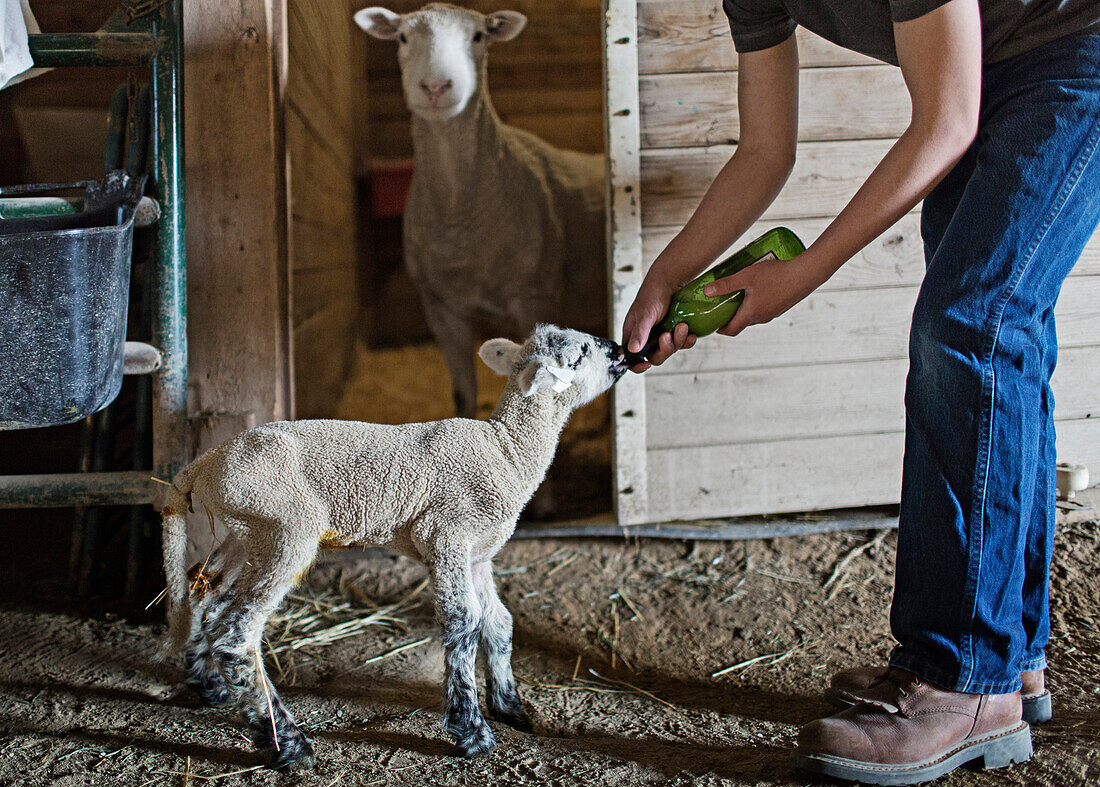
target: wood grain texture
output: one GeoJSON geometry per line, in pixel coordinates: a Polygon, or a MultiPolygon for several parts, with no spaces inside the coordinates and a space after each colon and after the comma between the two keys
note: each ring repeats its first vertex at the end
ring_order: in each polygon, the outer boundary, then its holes
{"type": "MultiPolygon", "coordinates": [[[[606,24],[603,40],[608,110],[606,114],[607,224],[607,245],[610,270],[611,332],[619,341],[622,322],[642,280],[641,212],[638,200],[640,189],[640,150],[637,70],[636,7],[634,0],[607,0],[606,24]]],[[[616,518],[623,524],[648,521],[646,419],[644,378],[629,374],[613,390],[612,414],[614,497],[616,518]]]]}
{"type": "MultiPolygon", "coordinates": [[[[848,262],[818,290],[865,289],[920,284],[924,271],[923,244],[920,235],[920,213],[912,213],[905,216],[848,262]]],[[[674,227],[643,228],[643,265],[646,270],[679,230],[674,227]]],[[[833,219],[829,217],[812,219],[794,219],[782,222],[807,245],[812,244],[833,219]]],[[[772,221],[761,221],[753,224],[746,233],[717,259],[724,259],[777,224],[772,221]]]]}
{"type": "MultiPolygon", "coordinates": [[[[814,141],[897,138],[909,123],[910,103],[899,68],[883,66],[804,69],[800,70],[798,137],[800,141],[814,141]]],[[[735,72],[696,73],[645,76],[640,79],[641,139],[643,148],[686,147],[736,143],[739,135],[739,122],[735,72]]]]}
{"type": "MultiPolygon", "coordinates": [[[[920,236],[920,213],[915,212],[905,216],[848,262],[818,290],[866,289],[920,284],[925,266],[922,240],[920,236]]],[[[646,271],[656,258],[678,231],[675,227],[643,228],[643,265],[646,271]]],[[[1100,275],[1100,229],[1087,244],[1073,271],[1073,275],[1100,275]]],[[[829,217],[813,219],[795,219],[783,222],[807,245],[812,244],[833,219],[829,217]]],[[[774,226],[776,222],[760,221],[752,225],[749,230],[717,259],[730,255],[774,226]]]]}
{"type": "MultiPolygon", "coordinates": [[[[809,363],[842,363],[907,357],[909,323],[918,288],[913,286],[864,290],[818,291],[772,322],[751,327],[734,339],[716,335],[705,337],[690,351],[677,353],[664,364],[645,373],[646,379],[668,374],[683,374],[787,366],[800,366],[809,363]]],[[[1056,312],[1059,331],[1059,344],[1063,348],[1100,345],[1100,276],[1072,274],[1063,288],[1056,312]]]]}
{"type": "MultiPolygon", "coordinates": [[[[727,19],[722,9],[721,0],[638,0],[639,69],[641,74],[722,71],[737,70],[737,59],[727,19]]],[[[842,48],[800,27],[796,32],[801,68],[846,65],[866,65],[880,62],[842,48]]]]}
{"type": "Polygon", "coordinates": [[[358,306],[356,279],[357,256],[354,112],[356,108],[353,71],[363,66],[362,51],[353,48],[353,36],[359,31],[351,25],[352,3],[317,0],[288,0],[289,63],[286,100],[287,163],[290,177],[290,263],[293,274],[293,331],[295,346],[296,413],[300,417],[320,417],[332,414],[343,384],[354,339],[351,323],[358,306]]]}
{"type": "MultiPolygon", "coordinates": [[[[833,364],[806,363],[796,366],[654,377],[646,387],[647,444],[651,450],[763,442],[818,437],[901,431],[904,427],[903,396],[908,364],[906,358],[833,364]]],[[[1057,371],[1052,381],[1059,419],[1081,419],[1100,414],[1100,366],[1094,362],[1100,346],[1065,348],[1060,355],[1057,371]]]]}
{"type": "MultiPolygon", "coordinates": [[[[648,522],[742,515],[762,512],[777,513],[896,503],[900,496],[900,471],[903,442],[902,432],[802,439],[747,444],[649,451],[648,457],[649,481],[648,522]]],[[[1057,423],[1059,456],[1093,466],[1100,465],[1100,419],[1063,420],[1057,423]]]]}
{"type": "MultiPolygon", "coordinates": [[[[836,216],[892,145],[891,139],[862,141],[812,142],[799,143],[797,151],[798,159],[785,188],[761,218],[771,222],[800,218],[836,216]]],[[[642,151],[642,220],[645,227],[682,226],[689,217],[717,172],[729,159],[733,152],[732,146],[714,146],[702,148],[679,148],[642,151]]]]}
{"type": "MultiPolygon", "coordinates": [[[[185,85],[188,288],[190,340],[190,408],[193,415],[216,419],[220,413],[243,414],[258,423],[290,415],[290,345],[288,320],[287,215],[283,130],[285,58],[284,8],[280,0],[258,0],[230,5],[208,0],[194,0],[184,18],[185,85]]],[[[204,448],[206,431],[217,431],[204,426],[198,440],[204,448]]]]}

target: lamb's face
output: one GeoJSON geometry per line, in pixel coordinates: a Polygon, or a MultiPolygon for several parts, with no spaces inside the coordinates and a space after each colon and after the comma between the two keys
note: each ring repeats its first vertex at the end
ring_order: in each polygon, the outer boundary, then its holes
{"type": "Polygon", "coordinates": [[[544,390],[577,407],[587,403],[607,390],[621,378],[627,369],[622,348],[610,340],[581,332],[549,325],[540,325],[522,346],[505,339],[493,339],[483,344],[479,352],[483,360],[495,371],[512,377],[523,394],[530,397],[544,390]]]}
{"type": "Polygon", "coordinates": [[[354,15],[355,22],[373,37],[398,40],[398,56],[405,99],[410,110],[426,120],[438,122],[448,120],[462,113],[477,92],[488,45],[492,41],[505,41],[517,36],[526,23],[526,17],[514,11],[502,11],[487,15],[445,4],[430,4],[411,14],[399,15],[380,7],[364,8],[354,15]]]}

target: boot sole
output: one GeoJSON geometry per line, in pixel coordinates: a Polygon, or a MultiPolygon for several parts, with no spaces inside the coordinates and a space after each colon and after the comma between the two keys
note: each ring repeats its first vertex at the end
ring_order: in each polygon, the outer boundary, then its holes
{"type": "Polygon", "coordinates": [[[906,785],[919,784],[939,777],[967,763],[978,760],[982,769],[995,769],[1030,760],[1033,751],[1030,727],[1022,721],[1019,725],[965,741],[956,747],[933,758],[913,763],[891,764],[863,762],[821,753],[807,754],[796,751],[792,754],[792,763],[800,769],[849,781],[879,785],[906,785]]]}
{"type": "MultiPolygon", "coordinates": [[[[1031,725],[1047,723],[1053,718],[1052,703],[1052,694],[1048,691],[1044,691],[1042,694],[1022,697],[1022,720],[1031,725]]],[[[855,704],[848,696],[831,688],[826,688],[823,693],[824,697],[828,703],[842,711],[855,704]]]]}

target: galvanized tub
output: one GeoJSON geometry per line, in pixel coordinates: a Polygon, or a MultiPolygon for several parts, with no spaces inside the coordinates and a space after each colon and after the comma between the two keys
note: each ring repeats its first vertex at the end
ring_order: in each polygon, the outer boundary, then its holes
{"type": "Polygon", "coordinates": [[[144,178],[131,178],[123,171],[109,173],[102,182],[6,187],[0,191],[0,199],[9,209],[0,208],[0,429],[19,429],[74,422],[106,406],[117,396],[122,382],[135,205],[140,199],[144,178]],[[42,215],[35,215],[34,200],[7,200],[3,198],[83,188],[83,204],[59,210],[59,200],[41,200],[42,215]]]}

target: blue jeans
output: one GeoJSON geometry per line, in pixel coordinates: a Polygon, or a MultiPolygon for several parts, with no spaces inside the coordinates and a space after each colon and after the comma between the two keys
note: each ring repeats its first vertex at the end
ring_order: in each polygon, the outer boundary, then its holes
{"type": "Polygon", "coordinates": [[[1057,346],[1053,310],[1062,285],[1100,219],[1100,34],[1073,34],[984,69],[978,135],[966,154],[923,203],[922,230],[927,268],[912,320],[906,398],[906,433],[898,548],[891,626],[898,643],[890,662],[950,690],[974,693],[1007,693],[1020,689],[1020,672],[1044,668],[1049,629],[1048,584],[1055,515],[1055,436],[1050,378],[1056,364],[1057,346]]]}

